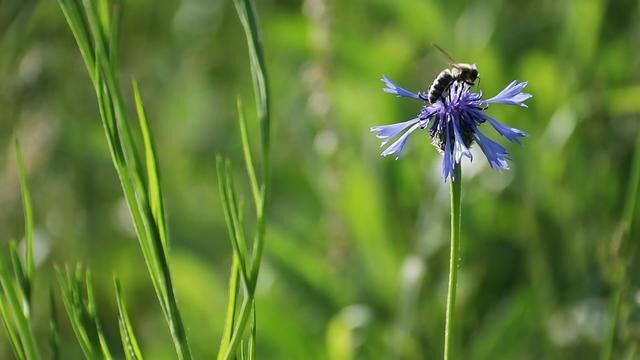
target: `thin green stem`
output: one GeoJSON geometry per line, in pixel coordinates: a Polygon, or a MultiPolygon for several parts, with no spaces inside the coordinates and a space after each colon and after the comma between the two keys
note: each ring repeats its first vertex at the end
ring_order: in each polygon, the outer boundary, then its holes
{"type": "Polygon", "coordinates": [[[33,260],[33,232],[34,222],[31,197],[26,175],[26,172],[23,155],[19,139],[15,139],[16,154],[19,172],[20,184],[23,205],[25,224],[25,237],[26,241],[25,252],[25,264],[24,266],[25,278],[22,284],[28,304],[31,302],[31,289],[34,282],[34,278],[35,268],[33,260]]]}
{"type": "Polygon", "coordinates": [[[459,252],[461,228],[461,167],[459,163],[454,168],[455,180],[452,179],[450,184],[451,198],[451,243],[450,252],[449,275],[446,315],[444,349],[444,359],[449,360],[453,358],[452,353],[453,332],[455,312],[456,292],[458,269],[459,252]]]}
{"type": "Polygon", "coordinates": [[[640,133],[636,140],[631,173],[626,193],[622,219],[623,232],[618,252],[622,261],[614,265],[619,267],[616,270],[615,289],[612,297],[610,306],[611,316],[608,326],[608,331],[606,340],[601,351],[601,360],[608,360],[613,358],[619,322],[624,296],[628,290],[630,280],[629,275],[630,265],[634,263],[634,259],[638,247],[637,242],[632,242],[634,238],[632,233],[635,225],[634,222],[640,188],[640,133]]]}

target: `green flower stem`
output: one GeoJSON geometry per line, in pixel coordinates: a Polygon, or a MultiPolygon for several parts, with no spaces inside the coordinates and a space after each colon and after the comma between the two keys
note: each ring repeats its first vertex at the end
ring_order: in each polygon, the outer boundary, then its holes
{"type": "Polygon", "coordinates": [[[455,181],[451,180],[450,184],[451,198],[451,245],[450,252],[449,275],[446,314],[444,349],[444,359],[448,360],[452,359],[452,345],[453,329],[455,313],[456,291],[457,282],[459,253],[461,226],[461,165],[457,164],[454,169],[455,177],[455,181]]]}

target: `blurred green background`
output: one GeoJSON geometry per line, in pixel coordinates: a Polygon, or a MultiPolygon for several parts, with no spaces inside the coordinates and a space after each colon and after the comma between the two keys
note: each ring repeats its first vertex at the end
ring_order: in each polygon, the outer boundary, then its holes
{"type": "MultiPolygon", "coordinates": [[[[476,63],[482,75],[481,90],[490,97],[514,79],[529,81],[529,109],[492,107],[488,114],[529,134],[522,147],[511,143],[512,170],[495,174],[478,151],[474,162],[464,164],[462,243],[457,339],[459,359],[596,359],[607,338],[611,299],[620,282],[621,265],[630,261],[628,285],[623,294],[614,358],[640,358],[635,348],[640,342],[640,289],[633,254],[638,240],[636,223],[621,246],[622,222],[640,124],[640,5],[634,0],[512,1],[265,0],[257,2],[271,83],[273,111],[273,202],[257,299],[258,332],[257,353],[262,359],[407,359],[440,358],[442,350],[448,259],[449,213],[448,186],[440,178],[440,158],[424,135],[413,135],[400,161],[379,157],[379,143],[368,127],[411,119],[419,110],[417,103],[382,93],[381,74],[412,90],[422,90],[448,62],[430,46],[437,42],[461,61],[476,63]]],[[[92,268],[102,325],[115,349],[119,344],[112,275],[119,274],[143,351],[151,359],[173,359],[174,354],[109,155],[91,84],[69,29],[55,1],[0,0],[0,245],[21,237],[23,224],[13,137],[21,137],[35,209],[37,271],[35,328],[43,344],[47,344],[47,296],[54,264],[84,264],[92,268]]],[[[135,77],[139,81],[159,153],[172,243],[171,259],[178,297],[196,358],[211,358],[216,353],[223,326],[231,251],[218,194],[214,160],[217,152],[233,158],[240,179],[245,179],[235,109],[236,96],[253,99],[246,44],[231,2],[203,0],[163,1],[126,1],[120,51],[123,84],[135,77]]],[[[80,358],[81,354],[67,321],[62,319],[64,359],[80,358]]],[[[0,358],[12,358],[3,334],[0,338],[0,358]]],[[[245,204],[251,199],[245,182],[245,204]]],[[[256,144],[258,128],[251,128],[256,144]]]]}

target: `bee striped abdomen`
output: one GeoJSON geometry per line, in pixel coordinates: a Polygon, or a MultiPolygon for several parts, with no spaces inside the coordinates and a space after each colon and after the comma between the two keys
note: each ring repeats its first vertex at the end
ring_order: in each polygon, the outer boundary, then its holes
{"type": "Polygon", "coordinates": [[[428,91],[428,101],[432,104],[439,99],[448,88],[454,80],[454,76],[449,68],[441,71],[433,82],[428,91]]]}

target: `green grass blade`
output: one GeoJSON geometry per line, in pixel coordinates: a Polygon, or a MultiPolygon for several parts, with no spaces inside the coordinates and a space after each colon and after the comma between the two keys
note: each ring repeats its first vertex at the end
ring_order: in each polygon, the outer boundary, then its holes
{"type": "MultiPolygon", "coordinates": [[[[26,274],[26,271],[22,263],[22,261],[18,252],[17,245],[16,241],[11,241],[9,248],[9,256],[11,263],[15,281],[21,286],[23,292],[27,295],[30,291],[30,284],[26,274]]],[[[24,305],[26,310],[28,307],[28,302],[24,305]]]]}
{"type": "Polygon", "coordinates": [[[86,291],[86,295],[87,311],[92,321],[91,325],[95,327],[96,337],[97,335],[98,343],[100,348],[104,359],[112,359],[109,348],[103,333],[102,328],[97,316],[97,308],[93,291],[93,287],[90,272],[91,271],[87,270],[84,277],[84,282],[86,291]]]}
{"type": "MultiPolygon", "coordinates": [[[[109,33],[108,29],[106,28],[110,22],[108,18],[110,12],[106,11],[102,12],[104,21],[101,20],[101,15],[96,7],[96,0],[82,0],[84,18],[86,22],[89,33],[93,41],[94,48],[97,53],[102,54],[99,56],[104,56],[109,55],[107,34],[109,33]]],[[[107,65],[111,63],[107,61],[102,64],[107,65]]]]}
{"type": "Polygon", "coordinates": [[[251,273],[251,287],[255,287],[257,281],[264,245],[264,235],[266,228],[266,214],[270,188],[270,108],[268,92],[268,83],[266,70],[254,3],[249,0],[234,0],[235,7],[244,30],[247,41],[251,66],[258,116],[261,125],[263,169],[261,204],[257,212],[257,228],[253,245],[251,273]]]}
{"type": "Polygon", "coordinates": [[[2,318],[2,324],[7,334],[8,339],[16,359],[25,359],[24,350],[22,350],[22,342],[20,342],[20,338],[17,333],[17,329],[14,328],[13,318],[8,314],[12,311],[9,308],[9,302],[0,299],[0,315],[2,318]]]}
{"type": "Polygon", "coordinates": [[[8,307],[10,305],[6,301],[0,298],[0,315],[12,349],[16,358],[21,360],[25,358],[24,350],[17,333],[17,329],[14,329],[13,321],[9,314],[10,311],[8,307]]]}
{"type": "Polygon", "coordinates": [[[118,317],[120,333],[125,355],[127,360],[142,360],[143,358],[129,318],[124,299],[121,292],[120,283],[118,279],[114,277],[114,281],[118,311],[118,317]]]}
{"type": "Polygon", "coordinates": [[[230,162],[228,159],[225,163],[226,173],[225,185],[228,198],[229,209],[235,232],[235,238],[237,239],[238,249],[242,258],[245,259],[245,264],[248,263],[249,255],[244,228],[243,217],[235,186],[235,184],[232,172],[233,172],[230,162]]]}
{"type": "Polygon", "coordinates": [[[242,104],[241,100],[238,96],[237,101],[237,109],[242,145],[246,168],[256,208],[256,214],[259,210],[259,207],[262,201],[261,200],[260,190],[256,176],[250,146],[247,126],[242,104]]]}
{"type": "Polygon", "coordinates": [[[132,84],[134,99],[143,140],[146,163],[149,202],[151,207],[152,213],[160,231],[160,237],[166,254],[168,248],[167,239],[167,233],[163,198],[161,194],[161,186],[155,148],[149,128],[148,121],[139,90],[138,83],[134,80],[132,84]]]}
{"type": "Polygon", "coordinates": [[[228,297],[228,303],[224,328],[220,348],[220,352],[225,353],[232,338],[238,301],[239,289],[239,279],[238,258],[234,255],[230,275],[228,297]]]}
{"type": "Polygon", "coordinates": [[[228,174],[228,168],[225,161],[220,156],[216,160],[218,180],[220,194],[222,201],[225,220],[231,241],[232,247],[234,251],[234,257],[238,259],[238,264],[243,282],[246,286],[250,282],[249,275],[249,260],[246,251],[243,251],[244,247],[239,243],[245,239],[240,239],[239,236],[243,231],[237,229],[238,222],[237,217],[232,204],[232,198],[228,184],[233,181],[228,174]]]}
{"type": "Polygon", "coordinates": [[[53,290],[50,290],[49,295],[49,306],[50,310],[49,325],[49,343],[51,356],[52,360],[57,360],[61,359],[60,354],[60,328],[57,311],[57,308],[53,290]]]}
{"type": "Polygon", "coordinates": [[[92,359],[96,358],[97,354],[92,344],[82,321],[83,315],[80,301],[80,297],[75,286],[74,281],[75,280],[68,269],[64,272],[60,269],[56,268],[56,273],[61,291],[63,304],[67,313],[72,328],[86,359],[92,359]]]}
{"type": "MultiPolygon", "coordinates": [[[[112,72],[116,73],[119,67],[119,36],[123,11],[123,6],[118,2],[114,2],[112,9],[112,16],[105,21],[110,21],[109,28],[109,56],[112,72]]],[[[103,0],[101,6],[101,13],[108,13],[109,10],[108,5],[109,1],[103,0]]]]}
{"type": "Polygon", "coordinates": [[[253,301],[246,297],[242,304],[240,309],[238,318],[234,332],[231,340],[225,352],[219,352],[218,356],[218,360],[228,360],[233,358],[241,342],[244,335],[244,330],[248,322],[250,313],[251,313],[252,302],[253,301]]]}
{"type": "MultiPolygon", "coordinates": [[[[234,0],[235,7],[243,27],[247,41],[250,59],[254,89],[257,105],[258,118],[260,121],[262,132],[262,137],[263,155],[265,159],[268,157],[270,145],[270,122],[269,109],[268,82],[264,58],[255,8],[252,0],[234,0]]],[[[266,167],[266,163],[262,165],[266,167]]]]}
{"type": "MultiPolygon", "coordinates": [[[[142,205],[137,197],[129,173],[129,169],[126,164],[125,155],[122,150],[122,145],[119,132],[115,122],[114,105],[113,100],[106,84],[103,78],[98,63],[96,66],[97,95],[102,122],[107,138],[114,165],[133,220],[135,229],[152,282],[155,289],[162,309],[167,318],[169,315],[169,308],[166,300],[163,294],[165,293],[162,279],[161,270],[156,255],[153,244],[149,239],[149,228],[148,223],[144,219],[144,214],[141,208],[142,205]]],[[[97,62],[102,61],[98,58],[97,62]]]]}
{"type": "MultiPolygon", "coordinates": [[[[110,18],[104,8],[100,9],[90,0],[83,1],[79,0],[59,0],[81,51],[89,43],[93,44],[95,61],[85,61],[93,80],[103,123],[113,160],[135,227],[149,273],[166,320],[169,326],[176,350],[180,359],[191,359],[191,354],[175,296],[166,251],[167,236],[166,225],[162,208],[160,191],[157,179],[157,169],[149,168],[146,174],[154,174],[156,187],[150,191],[149,178],[142,169],[142,163],[127,114],[119,83],[116,63],[113,58],[117,52],[117,35],[118,13],[110,18]]],[[[155,153],[152,147],[146,146],[147,152],[153,156],[155,166],[155,153]]],[[[147,127],[145,135],[151,144],[151,136],[147,127]]]]}
{"type": "MultiPolygon", "coordinates": [[[[91,41],[90,33],[85,20],[82,14],[80,6],[76,0],[58,0],[58,4],[62,10],[78,46],[82,57],[88,69],[95,69],[94,47],[91,41]]],[[[89,75],[90,75],[95,85],[95,80],[91,71],[89,75]]]]}
{"type": "MultiPolygon", "coordinates": [[[[234,4],[244,30],[248,46],[257,112],[258,119],[261,126],[262,154],[262,184],[258,186],[248,140],[248,135],[246,123],[240,104],[238,103],[240,127],[245,161],[254,199],[256,203],[256,217],[257,221],[250,261],[248,281],[245,297],[239,312],[231,340],[226,348],[221,347],[217,359],[231,359],[239,349],[244,353],[244,349],[242,345],[246,327],[254,308],[255,289],[257,284],[261,261],[264,248],[267,208],[270,190],[270,111],[267,76],[254,6],[253,2],[249,0],[234,0],[234,4]]],[[[231,170],[227,164],[225,185],[221,184],[221,193],[227,223],[234,248],[234,255],[242,260],[244,251],[240,244],[245,245],[246,241],[242,232],[241,213],[238,208],[232,179],[229,179],[231,170]]],[[[252,349],[256,331],[255,326],[251,331],[247,353],[249,357],[253,356],[252,349]]],[[[218,160],[218,167],[219,179],[224,179],[225,172],[220,170],[221,166],[218,160]]]]}
{"type": "Polygon", "coordinates": [[[257,334],[257,318],[255,300],[252,305],[252,321],[250,334],[248,348],[248,359],[250,360],[254,360],[255,358],[255,345],[257,334]]]}
{"type": "Polygon", "coordinates": [[[73,330],[84,354],[87,359],[103,358],[108,360],[112,358],[98,319],[97,314],[95,300],[93,294],[91,279],[89,271],[84,271],[79,265],[74,273],[68,269],[64,271],[56,269],[58,279],[62,294],[63,303],[73,330]]]}
{"type": "Polygon", "coordinates": [[[31,196],[27,180],[23,156],[19,140],[16,138],[15,142],[16,154],[18,166],[21,191],[25,222],[25,237],[26,241],[25,252],[25,264],[24,268],[26,280],[25,284],[25,295],[30,302],[31,292],[31,284],[33,283],[34,273],[33,248],[33,231],[34,223],[31,196]]]}
{"type": "Polygon", "coordinates": [[[622,255],[623,264],[618,264],[620,268],[615,290],[611,299],[610,309],[611,313],[611,317],[609,321],[606,340],[602,346],[600,355],[603,360],[613,359],[614,351],[617,335],[617,329],[621,311],[624,296],[628,289],[631,280],[629,274],[629,268],[633,263],[634,259],[637,254],[638,248],[637,241],[631,241],[635,238],[633,232],[635,228],[634,220],[638,204],[638,196],[640,188],[640,136],[637,136],[632,166],[622,215],[622,236],[618,252],[622,255]]]}
{"type": "Polygon", "coordinates": [[[15,324],[15,330],[14,335],[8,335],[13,343],[17,338],[22,347],[22,352],[26,359],[39,359],[39,354],[31,326],[27,315],[29,311],[28,307],[25,307],[26,302],[26,298],[19,283],[14,280],[10,273],[4,256],[0,256],[0,285],[2,289],[2,315],[5,320],[5,328],[8,329],[11,325],[9,323],[15,324]]]}

